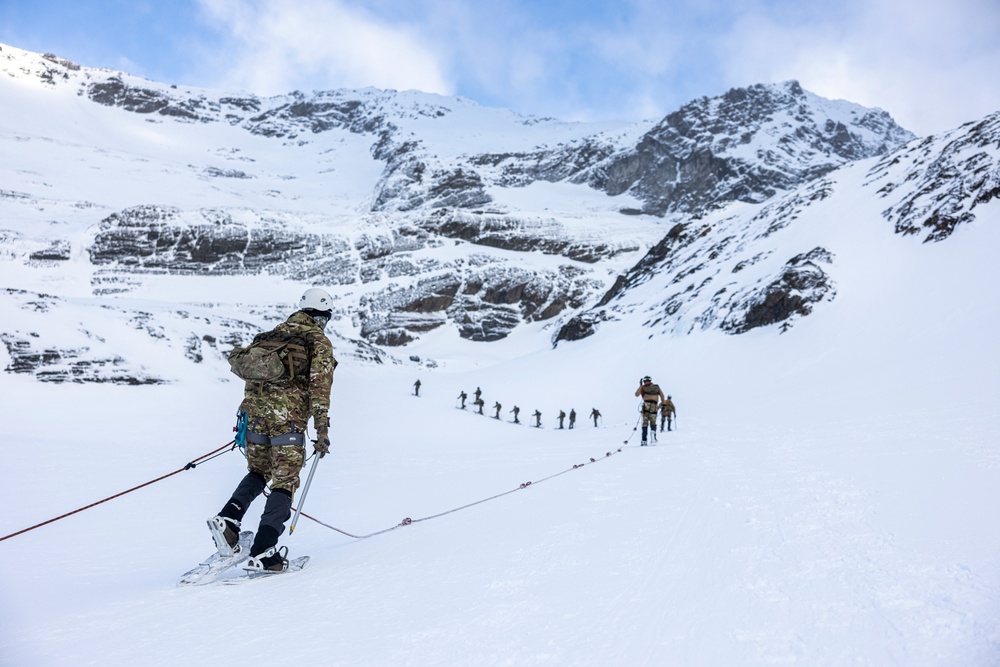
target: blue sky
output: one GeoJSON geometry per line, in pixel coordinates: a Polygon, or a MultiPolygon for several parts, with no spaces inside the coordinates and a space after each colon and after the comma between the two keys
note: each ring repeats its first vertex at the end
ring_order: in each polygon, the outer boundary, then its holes
{"type": "Polygon", "coordinates": [[[370,86],[463,95],[485,105],[506,107],[518,112],[574,120],[657,118],[702,95],[717,95],[732,87],[795,79],[814,93],[886,109],[903,125],[921,135],[942,131],[1000,109],[1000,3],[995,0],[823,0],[617,0],[15,0],[0,0],[0,42],[33,51],[54,53],[86,66],[118,69],[168,83],[241,90],[266,95],[291,91],[370,86]]]}

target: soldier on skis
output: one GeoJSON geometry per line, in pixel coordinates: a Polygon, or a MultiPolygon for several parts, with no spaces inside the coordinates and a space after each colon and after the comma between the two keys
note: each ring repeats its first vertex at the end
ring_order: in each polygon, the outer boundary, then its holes
{"type": "Polygon", "coordinates": [[[564,427],[564,421],[566,417],[567,416],[565,411],[560,409],[558,417],[559,423],[559,429],[563,429],[564,427]]]}
{"type": "Polygon", "coordinates": [[[641,396],[643,401],[641,410],[642,420],[642,435],[641,446],[647,446],[647,437],[649,426],[653,427],[654,435],[657,427],[657,419],[658,405],[661,400],[666,400],[665,396],[659,386],[653,383],[651,377],[647,375],[642,380],[640,386],[635,393],[636,398],[641,396]]]}
{"type": "Polygon", "coordinates": [[[519,407],[515,405],[511,411],[512,412],[514,416],[513,423],[516,424],[520,424],[518,416],[519,414],[520,409],[519,407]]]}
{"type": "Polygon", "coordinates": [[[421,384],[421,382],[418,378],[413,385],[414,389],[414,394],[415,396],[419,397],[419,392],[421,384]]]}
{"type": "Polygon", "coordinates": [[[499,402],[495,402],[494,408],[496,412],[495,413],[494,418],[499,420],[500,419],[499,415],[502,408],[501,404],[499,402]]]}
{"type": "Polygon", "coordinates": [[[590,416],[594,422],[594,427],[597,428],[598,426],[598,419],[602,416],[600,412],[595,408],[593,408],[591,414],[590,412],[590,416]]]}
{"type": "Polygon", "coordinates": [[[462,390],[457,398],[460,399],[461,403],[461,409],[465,410],[466,406],[465,404],[468,396],[464,390],[462,390]]]}
{"type": "Polygon", "coordinates": [[[569,416],[569,421],[568,428],[573,429],[575,424],[576,418],[576,414],[575,409],[571,409],[569,416]]]}
{"type": "Polygon", "coordinates": [[[323,331],[332,315],[332,297],[322,289],[310,288],[300,298],[297,310],[273,330],[256,335],[254,343],[277,340],[283,342],[291,372],[274,381],[247,381],[240,411],[246,415],[246,450],[248,471],[218,515],[208,521],[220,553],[240,550],[238,539],[242,520],[249,506],[269,483],[271,489],[245,567],[256,571],[284,571],[288,566],[287,547],[278,548],[277,543],[291,514],[293,495],[300,484],[299,474],[305,459],[305,432],[311,416],[317,437],[313,451],[322,458],[329,450],[329,419],[330,395],[336,361],[330,341],[323,331]],[[291,365],[294,355],[301,368],[297,374],[291,365]]]}
{"type": "Polygon", "coordinates": [[[539,428],[541,427],[541,414],[542,414],[537,408],[533,415],[535,417],[536,421],[536,422],[535,426],[539,428]]]}

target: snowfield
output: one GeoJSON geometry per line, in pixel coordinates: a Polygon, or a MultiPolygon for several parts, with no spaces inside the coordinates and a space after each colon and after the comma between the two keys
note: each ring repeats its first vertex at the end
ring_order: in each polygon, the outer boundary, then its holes
{"type": "MultiPolygon", "coordinates": [[[[320,463],[303,511],[354,536],[366,535],[512,491],[492,500],[358,541],[305,518],[282,542],[312,562],[300,573],[239,586],[175,587],[177,577],[212,551],[204,519],[216,512],[244,471],[236,451],[122,497],[5,541],[0,644],[3,665],[214,665],[228,651],[276,664],[355,665],[995,665],[1000,654],[1000,542],[995,523],[1000,500],[997,357],[991,337],[999,318],[995,298],[974,298],[998,278],[990,256],[1000,228],[994,215],[942,245],[911,245],[908,252],[934,254],[936,293],[914,292],[929,271],[904,263],[867,288],[874,298],[814,314],[783,335],[768,329],[736,337],[713,333],[650,340],[636,323],[621,322],[589,339],[539,353],[530,335],[481,347],[504,358],[470,355],[468,341],[455,340],[453,369],[341,364],[333,389],[335,447],[320,463]],[[650,448],[637,447],[635,381],[649,372],[677,402],[679,427],[650,448]],[[459,391],[484,390],[485,416],[456,409],[459,391]],[[554,429],[559,408],[579,413],[574,430],[554,429]],[[598,429],[586,417],[595,406],[605,415],[598,429]],[[528,426],[535,408],[543,413],[541,430],[528,426]],[[522,426],[509,423],[514,404],[520,406],[522,426]],[[412,397],[412,383],[420,377],[421,397],[412,397]]],[[[45,385],[6,373],[2,379],[6,417],[1,428],[9,472],[0,537],[173,471],[227,442],[241,388],[217,365],[168,386],[45,385]]],[[[264,503],[256,503],[246,523],[254,523],[264,503]]]]}

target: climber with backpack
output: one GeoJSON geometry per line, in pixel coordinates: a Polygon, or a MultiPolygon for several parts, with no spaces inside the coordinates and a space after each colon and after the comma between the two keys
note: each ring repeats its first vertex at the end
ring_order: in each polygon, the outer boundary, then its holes
{"type": "Polygon", "coordinates": [[[649,428],[651,425],[654,439],[657,427],[657,415],[659,402],[667,400],[661,388],[652,381],[651,377],[647,375],[642,378],[639,388],[635,392],[635,397],[641,397],[643,401],[641,409],[642,429],[642,435],[641,446],[647,446],[647,436],[649,428]]]}
{"type": "Polygon", "coordinates": [[[245,424],[245,447],[248,471],[220,512],[207,522],[220,555],[238,553],[241,522],[250,504],[270,484],[270,492],[244,568],[253,571],[284,571],[288,566],[287,547],[278,548],[277,543],[291,514],[293,495],[300,485],[299,474],[305,462],[306,430],[311,417],[316,434],[313,452],[321,458],[329,452],[329,421],[330,395],[336,361],[331,343],[324,330],[332,315],[332,297],[323,289],[309,288],[300,298],[297,311],[272,330],[258,334],[248,348],[236,347],[229,355],[231,371],[245,381],[244,398],[239,408],[238,421],[245,424]]]}

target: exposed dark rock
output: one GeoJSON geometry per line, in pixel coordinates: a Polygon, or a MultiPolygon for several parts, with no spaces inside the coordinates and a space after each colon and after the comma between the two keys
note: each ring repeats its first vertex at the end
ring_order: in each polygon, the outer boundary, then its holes
{"type": "Polygon", "coordinates": [[[602,311],[597,311],[591,310],[579,314],[573,317],[568,321],[559,329],[553,341],[553,346],[562,341],[574,341],[583,339],[592,335],[597,331],[599,324],[607,319],[606,314],[602,311]]]}
{"type": "Polygon", "coordinates": [[[737,304],[731,314],[722,321],[720,328],[728,334],[741,334],[756,328],[784,322],[783,330],[787,329],[787,323],[794,316],[805,316],[812,312],[812,305],[826,298],[831,300],[835,293],[827,275],[818,263],[830,264],[833,258],[830,252],[823,248],[816,248],[809,252],[798,255],[788,261],[780,275],[762,289],[737,304]]]}
{"type": "Polygon", "coordinates": [[[731,201],[760,202],[782,190],[789,190],[822,175],[850,161],[886,153],[913,137],[882,111],[868,111],[851,126],[816,119],[808,96],[795,81],[778,86],[759,85],[730,91],[720,98],[695,100],[667,116],[632,148],[612,155],[573,180],[584,178],[594,187],[615,195],[630,191],[646,203],[646,212],[658,215],[677,212],[694,213],[731,201]],[[770,135],[751,159],[733,150],[750,142],[766,131],[770,135]],[[779,130],[774,130],[785,117],[789,121],[779,130]]]}
{"type": "Polygon", "coordinates": [[[42,261],[64,261],[70,259],[71,247],[69,241],[65,240],[55,240],[45,249],[33,252],[29,256],[29,260],[42,261]]]}
{"type": "Polygon", "coordinates": [[[894,226],[897,234],[923,236],[923,242],[936,242],[948,238],[958,226],[972,223],[976,218],[974,209],[1000,197],[1000,162],[996,157],[1000,142],[1000,111],[977,123],[971,123],[938,139],[933,137],[909,145],[907,149],[876,165],[869,174],[872,181],[891,179],[878,192],[888,198],[905,182],[907,195],[882,213],[894,226]]]}
{"type": "Polygon", "coordinates": [[[461,299],[449,310],[448,314],[459,330],[459,335],[463,338],[479,342],[491,342],[503,339],[520,323],[520,316],[515,309],[503,306],[495,306],[471,300],[461,299]]]}
{"type": "Polygon", "coordinates": [[[305,274],[322,276],[334,283],[353,282],[357,263],[349,255],[349,247],[345,241],[334,236],[305,233],[291,229],[280,221],[260,220],[260,224],[249,228],[226,213],[207,211],[200,212],[192,225],[177,208],[141,206],[127,209],[103,219],[88,250],[92,262],[97,265],[111,265],[128,270],[162,270],[171,273],[189,273],[248,274],[271,273],[297,276],[305,274]],[[323,253],[317,256],[315,248],[324,248],[323,253]]]}
{"type": "Polygon", "coordinates": [[[91,83],[87,89],[88,96],[93,101],[106,106],[120,107],[128,111],[143,114],[156,113],[160,115],[207,122],[212,119],[205,113],[206,101],[197,99],[179,99],[155,90],[136,87],[125,83],[120,77],[113,77],[103,82],[91,83]]]}
{"type": "Polygon", "coordinates": [[[418,223],[423,230],[446,237],[463,240],[479,245],[520,252],[536,251],[551,255],[560,255],[580,262],[593,263],[624,253],[633,252],[639,248],[633,242],[617,245],[601,240],[586,243],[566,237],[554,237],[538,234],[539,222],[510,216],[482,214],[473,212],[442,209],[419,219],[418,223]]]}

